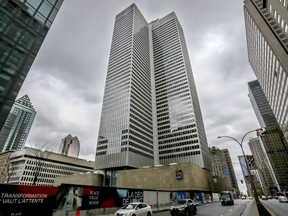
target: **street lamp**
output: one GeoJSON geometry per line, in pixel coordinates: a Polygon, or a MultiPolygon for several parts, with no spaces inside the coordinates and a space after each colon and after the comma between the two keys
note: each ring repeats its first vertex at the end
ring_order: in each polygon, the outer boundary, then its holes
{"type": "Polygon", "coordinates": [[[233,140],[238,143],[242,151],[243,156],[246,164],[246,169],[247,167],[248,174],[251,184],[252,189],[254,193],[255,200],[257,204],[261,202],[259,201],[255,185],[251,175],[250,168],[248,164],[247,160],[243,147],[243,141],[246,136],[250,133],[255,132],[257,132],[257,135],[262,136],[264,135],[266,131],[265,128],[259,128],[259,129],[248,131],[242,138],[240,142],[236,139],[230,136],[219,136],[216,138],[228,138],[233,140]]]}

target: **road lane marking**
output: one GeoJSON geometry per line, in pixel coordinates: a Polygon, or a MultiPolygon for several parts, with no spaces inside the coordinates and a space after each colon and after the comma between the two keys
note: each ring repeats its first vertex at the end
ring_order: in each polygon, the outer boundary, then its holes
{"type": "Polygon", "coordinates": [[[232,211],[232,209],[229,209],[229,211],[232,211]]]}

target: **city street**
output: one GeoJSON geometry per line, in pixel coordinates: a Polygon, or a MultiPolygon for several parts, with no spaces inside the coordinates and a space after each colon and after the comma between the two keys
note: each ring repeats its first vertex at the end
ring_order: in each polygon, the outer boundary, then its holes
{"type": "MultiPolygon", "coordinates": [[[[221,206],[220,202],[216,202],[202,205],[201,206],[197,206],[197,211],[198,209],[197,215],[202,216],[207,216],[211,215],[216,216],[253,216],[257,216],[256,207],[254,204],[254,200],[235,200],[235,205],[233,206],[221,206]]],[[[152,215],[159,216],[168,216],[168,210],[164,212],[155,213],[152,215]]]]}

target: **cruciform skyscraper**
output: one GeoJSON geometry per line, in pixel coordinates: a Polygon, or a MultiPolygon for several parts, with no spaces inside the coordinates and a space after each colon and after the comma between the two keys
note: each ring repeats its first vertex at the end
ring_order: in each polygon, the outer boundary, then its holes
{"type": "Polygon", "coordinates": [[[109,61],[97,145],[95,163],[95,169],[114,169],[135,168],[154,165],[166,165],[172,163],[191,163],[211,171],[211,161],[199,102],[183,31],[174,11],[163,18],[148,23],[134,3],[116,16],[109,61]]]}

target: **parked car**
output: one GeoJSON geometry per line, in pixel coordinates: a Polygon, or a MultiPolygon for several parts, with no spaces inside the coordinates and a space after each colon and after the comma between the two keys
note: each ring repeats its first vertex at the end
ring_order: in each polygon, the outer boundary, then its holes
{"type": "Polygon", "coordinates": [[[288,203],[288,198],[284,196],[279,196],[278,200],[279,200],[280,203],[288,203]]]}
{"type": "Polygon", "coordinates": [[[170,207],[170,212],[171,216],[175,216],[186,215],[184,216],[188,215],[189,216],[198,214],[197,213],[197,209],[196,205],[193,200],[189,199],[181,199],[172,203],[172,205],[170,207]]]}
{"type": "Polygon", "coordinates": [[[261,195],[261,199],[264,200],[268,200],[268,197],[263,195],[262,197],[261,195]]]}
{"type": "Polygon", "coordinates": [[[127,204],[115,212],[115,216],[152,216],[152,211],[151,207],[147,204],[142,202],[132,202],[127,204]]]}

